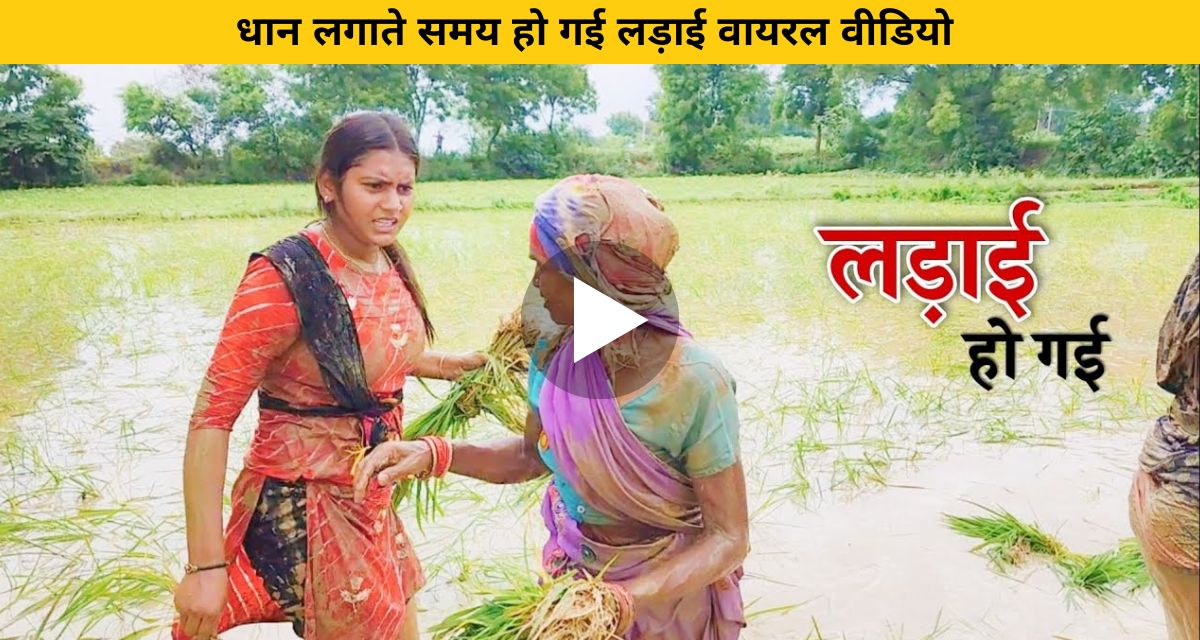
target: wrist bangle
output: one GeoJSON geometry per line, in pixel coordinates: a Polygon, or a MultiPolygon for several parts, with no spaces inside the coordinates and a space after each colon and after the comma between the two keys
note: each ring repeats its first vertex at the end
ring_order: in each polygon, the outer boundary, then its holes
{"type": "Polygon", "coordinates": [[[184,568],[185,574],[194,574],[200,572],[218,569],[222,569],[227,568],[228,564],[227,562],[222,562],[216,564],[200,566],[190,563],[185,564],[184,568]]]}
{"type": "Polygon", "coordinates": [[[427,477],[440,478],[444,477],[449,470],[452,463],[453,450],[449,442],[446,438],[439,436],[424,436],[419,439],[423,441],[430,447],[432,460],[430,467],[423,477],[427,477]]]}
{"type": "Polygon", "coordinates": [[[434,441],[435,436],[423,436],[417,439],[425,444],[429,449],[431,460],[430,467],[416,475],[416,479],[426,479],[430,477],[438,464],[438,451],[434,441]]]}
{"type": "Polygon", "coordinates": [[[607,584],[613,594],[618,607],[619,616],[617,627],[614,631],[616,636],[622,636],[632,627],[634,620],[634,608],[632,596],[623,586],[613,583],[607,584]]]}
{"type": "Polygon", "coordinates": [[[438,438],[438,444],[442,450],[439,453],[439,464],[434,468],[433,473],[434,477],[439,478],[443,478],[448,472],[452,463],[453,451],[450,441],[444,438],[438,438]]]}

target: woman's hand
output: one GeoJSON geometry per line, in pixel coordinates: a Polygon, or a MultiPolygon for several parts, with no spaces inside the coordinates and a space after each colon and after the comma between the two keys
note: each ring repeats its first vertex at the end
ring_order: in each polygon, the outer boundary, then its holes
{"type": "Polygon", "coordinates": [[[488,361],[487,355],[482,352],[476,351],[449,356],[453,361],[451,373],[453,377],[447,379],[456,379],[466,372],[483,367],[488,361]]]}
{"type": "Polygon", "coordinates": [[[636,617],[636,612],[645,606],[648,600],[652,604],[657,593],[656,586],[644,580],[634,578],[629,580],[607,583],[621,589],[626,593],[632,610],[632,614],[636,617]]]}
{"type": "Polygon", "coordinates": [[[181,628],[188,637],[197,640],[208,640],[217,636],[219,620],[226,606],[228,577],[226,569],[222,568],[203,571],[186,575],[176,589],[174,599],[175,608],[179,614],[181,628]]]}
{"type": "Polygon", "coordinates": [[[422,441],[393,440],[379,444],[363,459],[355,473],[354,484],[354,500],[360,503],[365,497],[371,481],[374,477],[380,486],[386,486],[400,480],[409,478],[430,470],[432,463],[432,453],[428,444],[422,441]]]}
{"type": "Polygon", "coordinates": [[[741,566],[749,550],[748,514],[744,475],[741,461],[728,468],[709,476],[693,478],[693,485],[700,503],[704,528],[692,544],[670,559],[656,564],[633,579],[616,583],[626,590],[632,600],[635,613],[639,609],[664,603],[681,594],[697,592],[727,577],[741,566]]]}
{"type": "Polygon", "coordinates": [[[619,618],[613,634],[622,638],[632,626],[636,618],[637,602],[630,591],[619,583],[604,583],[617,602],[619,618]]]}
{"type": "Polygon", "coordinates": [[[487,363],[487,356],[482,352],[468,352],[455,354],[431,351],[425,351],[417,359],[412,374],[418,377],[440,379],[453,381],[462,376],[465,372],[480,368],[487,363]]]}

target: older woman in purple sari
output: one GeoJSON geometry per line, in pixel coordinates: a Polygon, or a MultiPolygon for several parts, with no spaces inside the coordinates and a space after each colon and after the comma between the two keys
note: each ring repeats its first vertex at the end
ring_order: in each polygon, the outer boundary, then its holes
{"type": "MultiPolygon", "coordinates": [[[[733,380],[715,356],[693,340],[665,300],[671,291],[664,270],[678,247],[677,231],[654,198],[629,181],[605,176],[576,176],[563,180],[538,198],[530,234],[531,255],[539,265],[535,279],[553,321],[569,329],[557,338],[540,340],[533,351],[526,435],[483,443],[454,442],[451,472],[497,483],[513,483],[553,475],[541,510],[550,536],[542,553],[547,572],[598,572],[633,604],[624,637],[630,640],[726,640],[738,637],[745,624],[739,583],[748,546],[748,521],[744,478],[738,443],[738,419],[733,380]],[[647,318],[649,322],[580,361],[573,363],[573,278],[578,278],[647,318]]],[[[359,490],[373,477],[383,485],[428,470],[432,464],[430,447],[420,442],[394,442],[378,446],[359,471],[359,490]]]]}

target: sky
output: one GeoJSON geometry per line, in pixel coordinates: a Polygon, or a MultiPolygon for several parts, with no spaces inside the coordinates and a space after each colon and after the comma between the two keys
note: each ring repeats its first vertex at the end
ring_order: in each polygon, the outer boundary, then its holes
{"type": "MultiPolygon", "coordinates": [[[[64,64],[57,67],[82,81],[82,98],[92,109],[88,119],[95,141],[107,150],[127,135],[123,125],[124,117],[120,94],[124,87],[133,82],[154,85],[171,92],[182,88],[178,65],[104,65],[64,64]]],[[[650,101],[659,88],[658,81],[651,65],[585,65],[597,96],[597,106],[594,112],[576,116],[575,123],[595,135],[607,134],[606,120],[614,113],[629,111],[644,119],[648,117],[650,101]]],[[[421,144],[424,151],[433,151],[437,132],[444,134],[443,146],[446,151],[462,151],[468,149],[470,130],[463,122],[435,122],[425,124],[421,144]]],[[[865,114],[870,115],[887,108],[894,102],[895,96],[887,92],[867,97],[862,106],[865,114]]],[[[777,77],[783,65],[761,65],[772,78],[777,77]]]]}
{"type": "MultiPolygon", "coordinates": [[[[82,100],[93,108],[88,120],[95,139],[106,150],[126,135],[123,123],[124,116],[120,93],[124,87],[133,82],[156,85],[168,90],[178,89],[178,65],[74,65],[58,65],[60,69],[81,80],[83,87],[82,100]]],[[[606,119],[615,112],[630,111],[644,118],[648,116],[649,100],[659,87],[651,65],[589,65],[587,71],[597,94],[597,111],[576,117],[576,123],[594,134],[607,133],[606,119]]],[[[438,130],[444,134],[444,148],[448,150],[463,150],[467,147],[469,130],[460,122],[426,124],[423,146],[430,147],[438,130]]]]}

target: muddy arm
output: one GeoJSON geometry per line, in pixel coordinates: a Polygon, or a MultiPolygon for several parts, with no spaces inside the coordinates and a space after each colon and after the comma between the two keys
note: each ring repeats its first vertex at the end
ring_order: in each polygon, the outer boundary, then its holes
{"type": "Polygon", "coordinates": [[[457,441],[453,443],[454,455],[451,472],[496,484],[509,484],[523,482],[544,476],[549,472],[537,452],[537,440],[541,433],[541,423],[535,411],[528,411],[525,432],[522,436],[513,436],[482,442],[457,441]]]}
{"type": "Polygon", "coordinates": [[[622,583],[633,598],[636,607],[677,599],[679,594],[696,592],[732,573],[741,565],[749,550],[748,514],[743,465],[739,462],[730,467],[707,477],[695,478],[693,484],[700,501],[704,520],[704,529],[694,544],[676,556],[635,578],[622,583]]]}
{"type": "MultiPolygon", "coordinates": [[[[482,442],[457,441],[452,444],[453,454],[450,472],[471,477],[495,484],[514,484],[534,479],[549,473],[536,451],[536,443],[541,431],[541,425],[534,411],[530,411],[527,417],[525,435],[508,437],[482,442]]],[[[388,485],[425,472],[433,466],[430,448],[423,441],[388,441],[375,447],[359,466],[355,478],[355,500],[360,500],[366,495],[367,485],[373,477],[380,485],[388,485]]]]}

